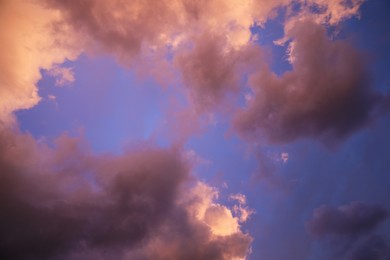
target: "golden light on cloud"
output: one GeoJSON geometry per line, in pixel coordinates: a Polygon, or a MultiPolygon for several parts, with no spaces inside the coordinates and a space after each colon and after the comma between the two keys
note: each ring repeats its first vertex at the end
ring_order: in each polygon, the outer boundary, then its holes
{"type": "Polygon", "coordinates": [[[216,235],[225,236],[233,234],[239,231],[239,226],[237,218],[233,217],[232,212],[226,207],[218,204],[214,204],[209,206],[205,212],[204,221],[211,229],[213,234],[216,235]]]}
{"type": "Polygon", "coordinates": [[[215,201],[218,197],[218,191],[215,189],[201,182],[199,182],[192,190],[190,195],[187,199],[191,202],[188,208],[189,212],[199,220],[205,223],[210,229],[213,235],[220,236],[228,236],[237,233],[241,233],[240,228],[240,223],[244,223],[248,220],[250,215],[254,213],[254,211],[246,206],[246,199],[244,195],[240,194],[232,195],[231,198],[237,201],[239,205],[234,205],[232,209],[220,204],[215,201]]]}
{"type": "Polygon", "coordinates": [[[0,105],[0,117],[3,121],[8,122],[13,120],[11,113],[17,110],[31,108],[39,102],[40,98],[38,94],[38,89],[36,85],[41,78],[40,69],[50,69],[53,65],[62,63],[67,59],[71,60],[76,59],[80,51],[76,47],[77,37],[72,37],[72,31],[69,26],[63,25],[60,11],[43,8],[40,4],[30,1],[14,0],[16,1],[2,1],[0,12],[0,40],[2,44],[2,49],[7,51],[0,51],[0,94],[1,98],[0,105]]]}

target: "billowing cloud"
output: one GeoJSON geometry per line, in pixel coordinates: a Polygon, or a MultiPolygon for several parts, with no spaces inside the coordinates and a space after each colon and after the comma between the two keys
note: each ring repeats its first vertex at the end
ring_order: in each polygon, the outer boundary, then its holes
{"type": "Polygon", "coordinates": [[[176,57],[176,62],[182,73],[185,84],[190,88],[193,100],[202,108],[209,108],[216,105],[226,92],[231,91],[237,92],[239,88],[239,79],[236,73],[236,68],[237,56],[224,48],[225,41],[224,36],[216,36],[212,34],[206,34],[195,39],[195,45],[193,49],[180,54],[176,57]]]}
{"type": "MultiPolygon", "coordinates": [[[[242,75],[239,64],[251,62],[248,58],[255,54],[245,51],[251,42],[251,26],[262,25],[270,18],[274,17],[279,7],[291,7],[299,3],[301,11],[287,12],[287,17],[293,21],[314,15],[324,23],[333,25],[344,19],[356,15],[362,1],[353,0],[350,4],[340,0],[328,1],[315,0],[294,2],[290,0],[266,1],[250,1],[244,2],[236,0],[190,1],[182,0],[178,1],[166,0],[157,2],[153,1],[70,1],[42,0],[33,2],[18,0],[19,1],[4,1],[2,11],[2,33],[3,41],[6,46],[2,52],[4,64],[3,75],[2,114],[9,114],[18,109],[29,108],[39,101],[36,84],[40,78],[40,69],[50,69],[53,65],[62,63],[66,59],[75,59],[80,52],[113,54],[121,64],[138,66],[156,77],[163,86],[175,76],[174,68],[170,64],[173,56],[185,84],[190,90],[190,98],[201,111],[213,108],[225,99],[226,94],[236,94],[242,84],[239,80],[242,75]],[[319,12],[308,12],[316,6],[319,12]],[[9,24],[13,24],[13,30],[8,29],[9,24]],[[25,16],[25,10],[30,10],[25,16]],[[28,62],[23,57],[29,57],[28,62]]],[[[50,71],[58,77],[58,84],[65,84],[73,80],[69,71],[57,66],[50,71]]],[[[257,60],[263,58],[255,55],[257,60]]]]}
{"type": "Polygon", "coordinates": [[[189,166],[179,149],[166,149],[146,148],[128,153],[121,156],[106,155],[96,156],[89,151],[88,147],[81,139],[62,136],[55,142],[56,148],[51,148],[43,143],[38,143],[29,135],[2,128],[0,139],[0,184],[1,188],[0,205],[0,228],[2,232],[0,236],[0,257],[5,259],[48,258],[92,259],[98,256],[102,258],[141,259],[147,258],[162,259],[181,259],[191,257],[199,259],[222,259],[245,258],[249,251],[252,238],[240,231],[239,222],[230,209],[215,202],[215,191],[204,183],[192,184],[192,178],[189,174],[189,166]]]}
{"type": "Polygon", "coordinates": [[[15,0],[17,1],[2,1],[0,5],[0,39],[2,43],[0,54],[0,119],[3,121],[13,121],[11,114],[16,110],[30,108],[38,103],[40,99],[38,95],[37,83],[41,77],[40,69],[49,69],[55,64],[63,63],[67,59],[75,59],[80,51],[75,47],[78,40],[76,37],[72,37],[72,29],[67,25],[62,23],[62,18],[60,13],[56,11],[43,8],[34,1],[15,0]]]}
{"type": "Polygon", "coordinates": [[[61,12],[69,25],[78,30],[79,36],[84,38],[88,43],[88,47],[90,51],[103,51],[115,54],[120,61],[126,64],[132,63],[134,58],[140,53],[144,47],[149,48],[155,45],[170,43],[170,35],[176,33],[182,24],[182,20],[178,3],[167,1],[152,2],[142,1],[133,1],[129,2],[117,1],[92,1],[84,0],[76,2],[70,1],[64,1],[48,0],[41,2],[46,2],[47,6],[61,12]]]}
{"type": "MultiPolygon", "coordinates": [[[[300,138],[343,139],[371,122],[373,116],[387,111],[390,103],[373,89],[363,56],[346,41],[331,39],[327,34],[328,25],[333,29],[344,20],[358,15],[362,0],[212,0],[113,1],[5,0],[0,3],[0,38],[3,46],[0,52],[0,244],[0,259],[48,258],[63,259],[245,259],[251,251],[252,237],[242,230],[242,223],[250,219],[254,211],[247,205],[245,196],[241,193],[230,196],[236,205],[228,207],[219,203],[217,190],[191,176],[191,164],[210,164],[209,172],[217,168],[194,152],[183,152],[181,147],[162,149],[148,146],[118,155],[93,153],[81,138],[59,137],[52,146],[17,131],[12,115],[17,110],[31,108],[39,102],[37,85],[43,70],[54,77],[58,86],[74,82],[75,77],[64,61],[76,59],[80,53],[113,57],[123,66],[143,75],[155,77],[157,82],[173,92],[160,135],[186,147],[188,138],[203,130],[203,124],[216,125],[219,118],[213,114],[216,108],[224,108],[229,117],[214,129],[223,132],[233,110],[237,110],[239,98],[245,96],[247,105],[236,113],[234,127],[241,135],[257,141],[264,136],[272,143],[286,143],[300,138]],[[265,56],[272,58],[269,52],[261,46],[263,30],[256,30],[274,17],[285,33],[273,43],[287,46],[287,58],[293,69],[280,75],[273,72],[265,56]],[[248,84],[253,93],[246,93],[248,84]]],[[[307,159],[309,152],[297,152],[292,147],[284,147],[268,156],[266,152],[239,165],[235,161],[226,165],[233,172],[235,166],[245,173],[251,170],[252,159],[260,161],[261,174],[271,180],[272,187],[282,185],[299,195],[284,203],[268,194],[269,189],[259,189],[264,198],[256,194],[262,215],[253,231],[259,233],[258,248],[266,259],[307,258],[316,250],[302,223],[309,207],[329,202],[329,187],[337,187],[337,195],[359,189],[366,172],[359,174],[360,163],[355,163],[358,174],[339,183],[335,173],[329,174],[329,168],[339,168],[340,162],[329,167],[330,156],[307,159]],[[270,204],[283,209],[266,212],[270,204]],[[266,222],[272,220],[275,225],[267,227],[266,222]],[[340,188],[347,183],[347,189],[340,188]]],[[[378,259],[389,257],[389,247],[384,236],[372,234],[389,215],[380,205],[353,203],[336,208],[324,206],[317,209],[308,224],[309,231],[320,240],[335,237],[347,245],[343,256],[353,259],[367,258],[378,259]]],[[[383,178],[371,177],[377,181],[359,194],[375,193],[369,202],[386,193],[375,189],[383,178]]],[[[220,155],[220,161],[230,160],[220,143],[216,143],[217,149],[210,151],[211,156],[220,155]]],[[[61,92],[43,92],[52,103],[61,102],[61,92]]],[[[232,182],[243,188],[244,182],[232,182]]],[[[234,146],[242,146],[234,140],[234,146]]]]}
{"type": "Polygon", "coordinates": [[[42,0],[48,7],[56,9],[62,12],[66,18],[68,23],[83,32],[82,36],[95,42],[96,47],[117,54],[119,59],[123,61],[143,51],[143,48],[150,48],[154,49],[167,46],[175,48],[179,44],[195,34],[207,31],[225,34],[230,45],[236,48],[247,44],[251,36],[250,27],[256,23],[264,23],[271,15],[274,10],[278,7],[290,4],[292,0],[264,1],[260,2],[231,0],[227,1],[219,0],[206,1],[166,0],[158,2],[152,1],[137,1],[125,2],[116,0],[107,2],[82,0],[76,3],[70,1],[42,0]]]}
{"type": "Polygon", "coordinates": [[[291,1],[265,1],[261,4],[256,2],[244,2],[235,0],[225,1],[220,0],[206,1],[176,1],[168,0],[156,2],[152,1],[133,1],[129,2],[117,1],[80,1],[76,2],[49,0],[44,1],[48,7],[61,12],[65,18],[67,24],[79,32],[78,37],[83,38],[86,43],[85,50],[91,53],[111,53],[123,64],[135,67],[139,66],[163,81],[172,79],[173,68],[169,65],[173,56],[175,67],[183,78],[184,83],[190,91],[190,100],[203,112],[207,109],[213,108],[222,101],[226,93],[237,93],[239,86],[239,62],[246,63],[251,54],[240,50],[247,46],[251,39],[250,27],[257,23],[264,23],[275,9],[280,6],[286,5],[291,1]]]}
{"type": "Polygon", "coordinates": [[[382,206],[376,205],[372,205],[359,202],[356,202],[336,208],[328,206],[322,206],[314,211],[313,218],[308,222],[308,226],[311,233],[317,236],[335,235],[342,236],[353,236],[370,232],[388,217],[388,212],[382,206]]]}
{"type": "Polygon", "coordinates": [[[248,101],[247,107],[238,112],[235,121],[235,127],[242,135],[251,137],[256,136],[260,133],[265,135],[271,142],[286,142],[305,137],[336,138],[343,138],[369,122],[371,113],[374,108],[379,96],[372,87],[366,70],[364,61],[357,51],[347,43],[342,41],[332,41],[327,38],[325,28],[309,20],[303,22],[299,22],[286,34],[292,39],[289,50],[289,59],[292,63],[292,70],[286,72],[280,77],[265,67],[250,77],[250,84],[255,96],[248,101]]]}
{"type": "Polygon", "coordinates": [[[186,50],[177,54],[175,61],[182,74],[185,86],[189,87],[191,98],[202,112],[216,107],[222,103],[227,94],[237,94],[240,89],[240,79],[246,65],[247,69],[251,63],[256,63],[255,59],[261,57],[261,51],[253,46],[244,47],[239,50],[229,48],[226,37],[223,35],[206,33],[194,39],[194,46],[191,50],[186,50]]]}

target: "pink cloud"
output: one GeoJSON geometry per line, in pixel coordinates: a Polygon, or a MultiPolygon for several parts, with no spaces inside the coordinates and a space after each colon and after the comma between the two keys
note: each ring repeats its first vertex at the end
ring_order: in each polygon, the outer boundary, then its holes
{"type": "Polygon", "coordinates": [[[195,257],[199,259],[220,259],[243,258],[248,254],[252,238],[240,230],[240,225],[230,209],[215,202],[214,190],[205,184],[194,184],[189,165],[179,148],[161,149],[146,147],[118,156],[108,155],[94,156],[82,138],[73,138],[63,135],[55,142],[56,148],[50,148],[44,143],[38,143],[29,135],[16,132],[2,127],[0,134],[0,212],[0,226],[3,231],[0,237],[0,250],[3,258],[19,258],[32,257],[45,258],[62,257],[76,259],[90,258],[98,255],[105,258],[153,258],[166,259],[195,257]],[[214,214],[217,208],[222,209],[221,214],[214,214]],[[226,223],[222,230],[219,223],[226,223]],[[195,212],[205,212],[202,216],[195,212]]]}
{"type": "Polygon", "coordinates": [[[1,7],[0,32],[0,37],[2,44],[2,48],[0,52],[0,120],[9,123],[14,120],[12,114],[15,110],[31,108],[39,102],[38,90],[36,84],[41,79],[40,69],[50,69],[53,65],[61,63],[68,59],[75,59],[80,51],[76,46],[77,39],[70,28],[61,23],[62,19],[58,12],[44,8],[34,1],[2,1],[1,7]]]}
{"type": "Polygon", "coordinates": [[[211,111],[223,107],[228,110],[234,103],[243,82],[242,77],[255,64],[262,60],[263,56],[259,47],[249,44],[238,49],[231,48],[225,35],[214,33],[205,33],[193,38],[195,39],[192,41],[193,47],[189,49],[178,50],[174,60],[182,75],[184,84],[189,90],[189,100],[193,102],[197,111],[204,112],[211,111]]]}

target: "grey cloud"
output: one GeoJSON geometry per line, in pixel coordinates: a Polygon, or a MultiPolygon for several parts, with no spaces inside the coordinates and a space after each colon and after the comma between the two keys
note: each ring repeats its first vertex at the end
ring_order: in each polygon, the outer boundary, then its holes
{"type": "Polygon", "coordinates": [[[290,47],[290,56],[293,68],[279,77],[265,67],[250,77],[250,84],[254,92],[254,97],[248,102],[248,106],[237,113],[235,119],[235,127],[240,134],[249,138],[256,137],[260,134],[265,135],[272,143],[283,143],[306,137],[321,138],[325,140],[335,140],[344,138],[369,123],[373,112],[382,98],[371,86],[369,76],[366,70],[364,59],[355,49],[346,42],[328,40],[324,27],[309,21],[303,21],[296,24],[287,34],[292,40],[290,47]]]}
{"type": "MultiPolygon", "coordinates": [[[[196,180],[189,175],[189,166],[182,156],[178,148],[166,149],[146,148],[127,153],[121,156],[105,155],[98,156],[91,153],[81,139],[63,136],[58,139],[55,149],[37,142],[28,134],[17,133],[8,129],[1,129],[0,138],[0,259],[97,259],[95,257],[129,259],[177,259],[196,256],[197,258],[228,259],[235,257],[244,257],[248,252],[252,240],[250,236],[239,231],[228,236],[214,236],[209,226],[201,220],[191,215],[188,209],[192,205],[182,200],[191,194],[190,185],[196,180]]],[[[195,198],[201,198],[202,194],[194,194],[195,198]]]]}
{"type": "Polygon", "coordinates": [[[354,236],[368,233],[373,230],[388,217],[388,211],[379,205],[372,205],[359,202],[355,202],[353,203],[335,208],[328,206],[321,206],[314,211],[313,218],[308,222],[308,226],[311,233],[317,236],[335,235],[348,236],[354,236]]]}
{"type": "Polygon", "coordinates": [[[346,258],[349,260],[385,260],[390,258],[390,248],[386,242],[382,237],[378,236],[371,236],[359,242],[346,253],[346,258]]]}

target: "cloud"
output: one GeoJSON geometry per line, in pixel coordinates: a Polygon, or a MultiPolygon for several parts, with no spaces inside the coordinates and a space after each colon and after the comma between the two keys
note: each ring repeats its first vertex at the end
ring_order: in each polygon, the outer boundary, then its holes
{"type": "Polygon", "coordinates": [[[346,255],[347,259],[354,260],[362,260],[366,259],[377,260],[384,260],[390,258],[390,248],[386,242],[382,237],[378,236],[371,236],[358,243],[348,251],[346,255]]]}
{"type": "Polygon", "coordinates": [[[249,64],[256,62],[256,58],[262,57],[260,49],[249,45],[238,50],[230,48],[226,36],[214,33],[206,33],[196,37],[193,41],[194,47],[188,50],[178,51],[175,58],[175,62],[183,77],[184,84],[190,91],[190,100],[192,100],[200,111],[205,111],[216,108],[226,99],[228,94],[237,94],[240,89],[240,79],[243,74],[245,67],[249,69],[249,64]]]}
{"type": "Polygon", "coordinates": [[[48,74],[56,78],[55,83],[55,85],[61,87],[73,83],[75,80],[74,74],[72,68],[63,67],[55,66],[48,71],[48,74]]]}
{"type": "Polygon", "coordinates": [[[185,0],[166,0],[158,2],[152,1],[139,1],[125,2],[116,0],[107,2],[82,0],[76,3],[67,1],[49,0],[41,0],[49,7],[61,11],[69,24],[82,31],[81,35],[97,44],[96,48],[116,54],[119,60],[132,63],[128,58],[133,58],[146,49],[151,48],[155,50],[159,48],[172,47],[174,48],[197,34],[207,31],[214,32],[223,32],[226,36],[230,46],[235,48],[246,45],[251,38],[250,27],[256,22],[264,23],[276,8],[290,4],[292,0],[265,1],[261,3],[253,2],[244,2],[236,0],[189,1],[185,0]]]}
{"type": "Polygon", "coordinates": [[[328,206],[321,206],[314,211],[313,218],[308,223],[309,230],[313,235],[321,237],[326,235],[349,236],[354,236],[368,233],[374,229],[388,217],[388,211],[381,206],[377,205],[371,205],[360,202],[355,202],[353,203],[335,208],[328,206]]]}
{"type": "Polygon", "coordinates": [[[238,193],[239,194],[234,194],[230,196],[230,199],[235,200],[238,202],[238,205],[234,205],[233,208],[233,210],[239,218],[240,223],[241,222],[245,222],[249,219],[251,215],[255,213],[255,211],[254,209],[250,209],[247,205],[246,196],[242,194],[238,193]]]}
{"type": "MultiPolygon", "coordinates": [[[[262,25],[277,14],[278,8],[294,6],[293,1],[289,0],[244,2],[235,0],[191,1],[183,0],[179,1],[165,0],[158,3],[154,1],[90,1],[84,0],[76,2],[69,1],[43,0],[31,2],[19,0],[17,1],[5,1],[3,5],[1,35],[4,47],[1,56],[3,70],[2,81],[2,101],[0,109],[3,119],[16,110],[30,108],[39,101],[36,85],[41,77],[40,69],[49,70],[55,76],[59,76],[57,83],[61,85],[73,81],[72,73],[58,65],[69,59],[74,60],[82,52],[113,55],[123,65],[138,67],[145,74],[155,76],[161,85],[166,85],[175,79],[175,69],[179,70],[185,84],[190,91],[190,98],[200,111],[210,110],[225,100],[227,94],[236,95],[242,82],[238,82],[243,73],[241,65],[251,63],[252,51],[247,51],[251,41],[251,26],[262,25]],[[171,66],[172,56],[177,66],[171,66]]],[[[299,13],[293,12],[289,17],[307,17],[310,13],[302,11],[315,4],[320,11],[315,14],[326,18],[327,23],[332,24],[357,14],[361,1],[353,1],[349,4],[336,0],[329,2],[313,0],[297,2],[304,7],[299,13]]]]}
{"type": "Polygon", "coordinates": [[[163,226],[160,233],[153,238],[142,250],[142,254],[138,251],[129,252],[127,256],[131,259],[142,257],[148,259],[245,259],[250,252],[249,246],[253,240],[250,236],[239,231],[239,226],[238,221],[227,207],[214,202],[215,198],[218,196],[218,192],[214,189],[201,182],[196,182],[198,183],[181,198],[179,204],[186,208],[189,223],[183,223],[180,219],[180,214],[167,219],[167,222],[163,226]]]}
{"type": "Polygon", "coordinates": [[[335,208],[328,206],[322,206],[314,210],[313,218],[306,224],[313,236],[330,241],[328,251],[334,252],[333,257],[355,260],[366,259],[387,259],[390,255],[390,250],[385,238],[379,235],[373,234],[377,226],[383,222],[388,218],[388,211],[380,205],[372,204],[367,204],[360,202],[355,202],[335,208]]]}
{"type": "Polygon", "coordinates": [[[306,2],[309,8],[315,7],[318,11],[313,15],[317,17],[318,22],[326,23],[332,25],[336,25],[340,22],[346,19],[359,15],[359,10],[361,5],[363,4],[364,0],[351,0],[347,1],[343,0],[310,0],[306,2]]]}
{"type": "Polygon", "coordinates": [[[90,51],[94,52],[99,51],[107,52],[115,55],[118,60],[125,64],[131,64],[136,56],[141,53],[144,47],[148,48],[154,45],[157,47],[161,44],[170,43],[171,38],[166,38],[174,34],[182,26],[181,17],[179,10],[181,6],[169,1],[152,2],[136,1],[129,2],[117,1],[90,1],[84,0],[76,2],[66,1],[47,0],[42,2],[52,9],[60,11],[64,16],[68,24],[79,31],[79,36],[84,38],[90,51]]]}
{"type": "Polygon", "coordinates": [[[182,76],[185,85],[190,91],[190,99],[200,111],[210,110],[224,100],[225,94],[238,93],[240,73],[238,63],[245,63],[251,54],[240,50],[248,45],[251,39],[251,26],[258,22],[265,22],[273,10],[278,7],[289,3],[291,1],[265,1],[261,4],[234,0],[226,1],[219,0],[207,1],[177,1],[167,0],[158,2],[152,1],[134,1],[130,2],[116,1],[80,1],[76,2],[48,0],[44,2],[48,7],[61,12],[67,24],[78,32],[78,37],[83,39],[85,51],[89,53],[108,53],[114,56],[121,64],[136,68],[143,74],[155,76],[161,85],[168,85],[172,82],[165,81],[173,80],[175,73],[182,76]],[[171,67],[172,59],[176,66],[171,67]]]}
{"type": "Polygon", "coordinates": [[[194,178],[189,175],[189,165],[178,148],[167,149],[145,148],[119,156],[109,155],[93,155],[83,140],[66,136],[58,137],[53,149],[43,143],[37,143],[30,135],[18,133],[2,127],[0,134],[0,209],[2,213],[0,217],[0,257],[6,259],[53,258],[91,259],[98,255],[104,258],[141,258],[168,259],[195,256],[200,259],[220,259],[243,258],[248,254],[252,238],[247,234],[240,231],[240,225],[230,209],[215,202],[215,191],[205,184],[191,184],[194,178]]]}
{"type": "Polygon", "coordinates": [[[12,116],[13,112],[20,109],[27,109],[32,107],[38,103],[40,99],[36,85],[41,78],[40,69],[49,69],[55,64],[63,63],[66,59],[75,59],[79,53],[79,49],[75,47],[78,39],[72,36],[72,30],[65,24],[61,23],[62,19],[61,15],[56,11],[43,8],[34,1],[24,1],[20,0],[12,1],[1,1],[0,22],[0,39],[2,43],[0,54],[0,120],[9,122],[14,120],[12,116]]]}
{"type": "Polygon", "coordinates": [[[364,61],[357,51],[345,41],[332,41],[327,38],[325,28],[309,20],[303,22],[299,22],[286,34],[292,39],[289,50],[289,59],[292,63],[292,70],[285,73],[279,77],[265,66],[250,77],[249,82],[255,96],[247,102],[247,107],[242,109],[236,114],[234,125],[236,129],[240,134],[249,138],[257,137],[261,134],[266,136],[271,143],[282,143],[292,141],[300,138],[309,137],[335,140],[344,138],[370,122],[370,117],[380,99],[379,94],[372,88],[364,61]]]}

